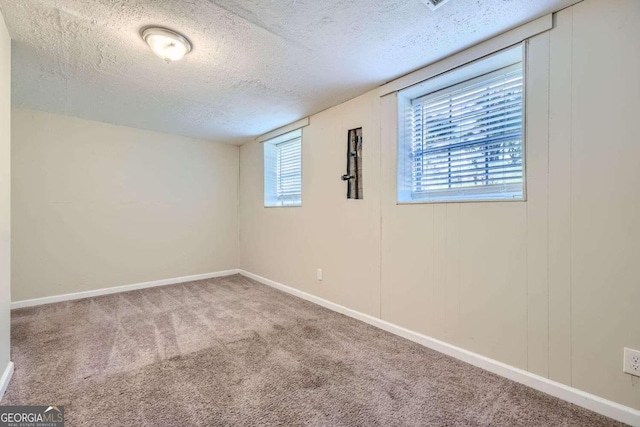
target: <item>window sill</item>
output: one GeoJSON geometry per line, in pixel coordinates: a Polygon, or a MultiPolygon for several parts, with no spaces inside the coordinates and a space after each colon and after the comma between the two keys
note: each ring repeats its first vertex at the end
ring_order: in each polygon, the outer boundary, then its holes
{"type": "Polygon", "coordinates": [[[527,200],[525,196],[524,198],[510,199],[481,199],[459,200],[428,200],[406,201],[396,201],[396,205],[405,205],[428,204],[443,204],[476,203],[503,203],[526,202],[527,200]]]}

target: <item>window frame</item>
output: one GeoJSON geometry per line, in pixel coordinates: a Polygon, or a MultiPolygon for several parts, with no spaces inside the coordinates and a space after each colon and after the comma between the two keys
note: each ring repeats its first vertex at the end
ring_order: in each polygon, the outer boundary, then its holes
{"type": "MultiPolygon", "coordinates": [[[[397,92],[397,120],[396,205],[450,203],[518,202],[527,202],[527,196],[527,84],[527,41],[506,48],[487,56],[465,64],[408,87],[397,92]],[[515,198],[493,197],[475,197],[431,199],[413,199],[411,195],[412,177],[408,169],[411,164],[411,148],[412,130],[406,114],[413,114],[413,101],[419,99],[426,99],[481,79],[486,76],[514,66],[520,62],[522,70],[522,197],[515,198]]],[[[477,186],[477,194],[481,194],[488,187],[482,186],[477,186]]]]}
{"type": "Polygon", "coordinates": [[[263,142],[263,206],[266,208],[277,208],[302,207],[302,187],[303,165],[303,133],[301,127],[270,139],[263,142]],[[295,200],[291,203],[285,203],[285,200],[279,200],[276,195],[279,183],[274,177],[277,173],[280,152],[278,147],[299,138],[300,150],[300,192],[299,199],[295,200]],[[269,188],[271,184],[273,187],[269,188]]]}

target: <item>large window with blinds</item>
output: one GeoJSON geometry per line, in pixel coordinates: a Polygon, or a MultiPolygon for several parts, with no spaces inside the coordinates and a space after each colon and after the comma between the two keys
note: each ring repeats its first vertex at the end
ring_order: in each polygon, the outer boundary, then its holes
{"type": "Polygon", "coordinates": [[[505,66],[498,61],[493,61],[501,67],[487,71],[488,64],[478,68],[482,73],[469,78],[469,73],[457,73],[466,76],[464,80],[425,94],[420,94],[406,99],[401,118],[405,123],[399,153],[399,189],[398,196],[400,202],[444,202],[498,200],[524,200],[524,94],[523,69],[521,57],[516,56],[519,61],[505,66]]]}
{"type": "Polygon", "coordinates": [[[264,142],[264,203],[266,207],[289,206],[301,206],[302,198],[302,130],[296,130],[264,142]]]}

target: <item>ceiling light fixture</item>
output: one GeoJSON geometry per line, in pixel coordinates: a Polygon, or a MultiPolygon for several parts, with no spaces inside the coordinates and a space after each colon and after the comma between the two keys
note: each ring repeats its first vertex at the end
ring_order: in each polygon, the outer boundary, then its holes
{"type": "Polygon", "coordinates": [[[174,31],[165,28],[157,27],[147,27],[140,33],[143,39],[157,56],[169,63],[180,60],[188,53],[192,50],[192,46],[189,40],[184,36],[174,31]]]}

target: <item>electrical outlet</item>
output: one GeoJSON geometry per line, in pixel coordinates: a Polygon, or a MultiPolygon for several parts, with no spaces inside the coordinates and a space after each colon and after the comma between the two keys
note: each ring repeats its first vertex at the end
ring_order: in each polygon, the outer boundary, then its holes
{"type": "Polygon", "coordinates": [[[627,348],[624,348],[624,364],[623,371],[629,374],[636,376],[640,376],[640,351],[627,348]]]}
{"type": "Polygon", "coordinates": [[[317,279],[318,281],[322,281],[323,279],[323,272],[321,268],[318,268],[317,271],[317,279]]]}

